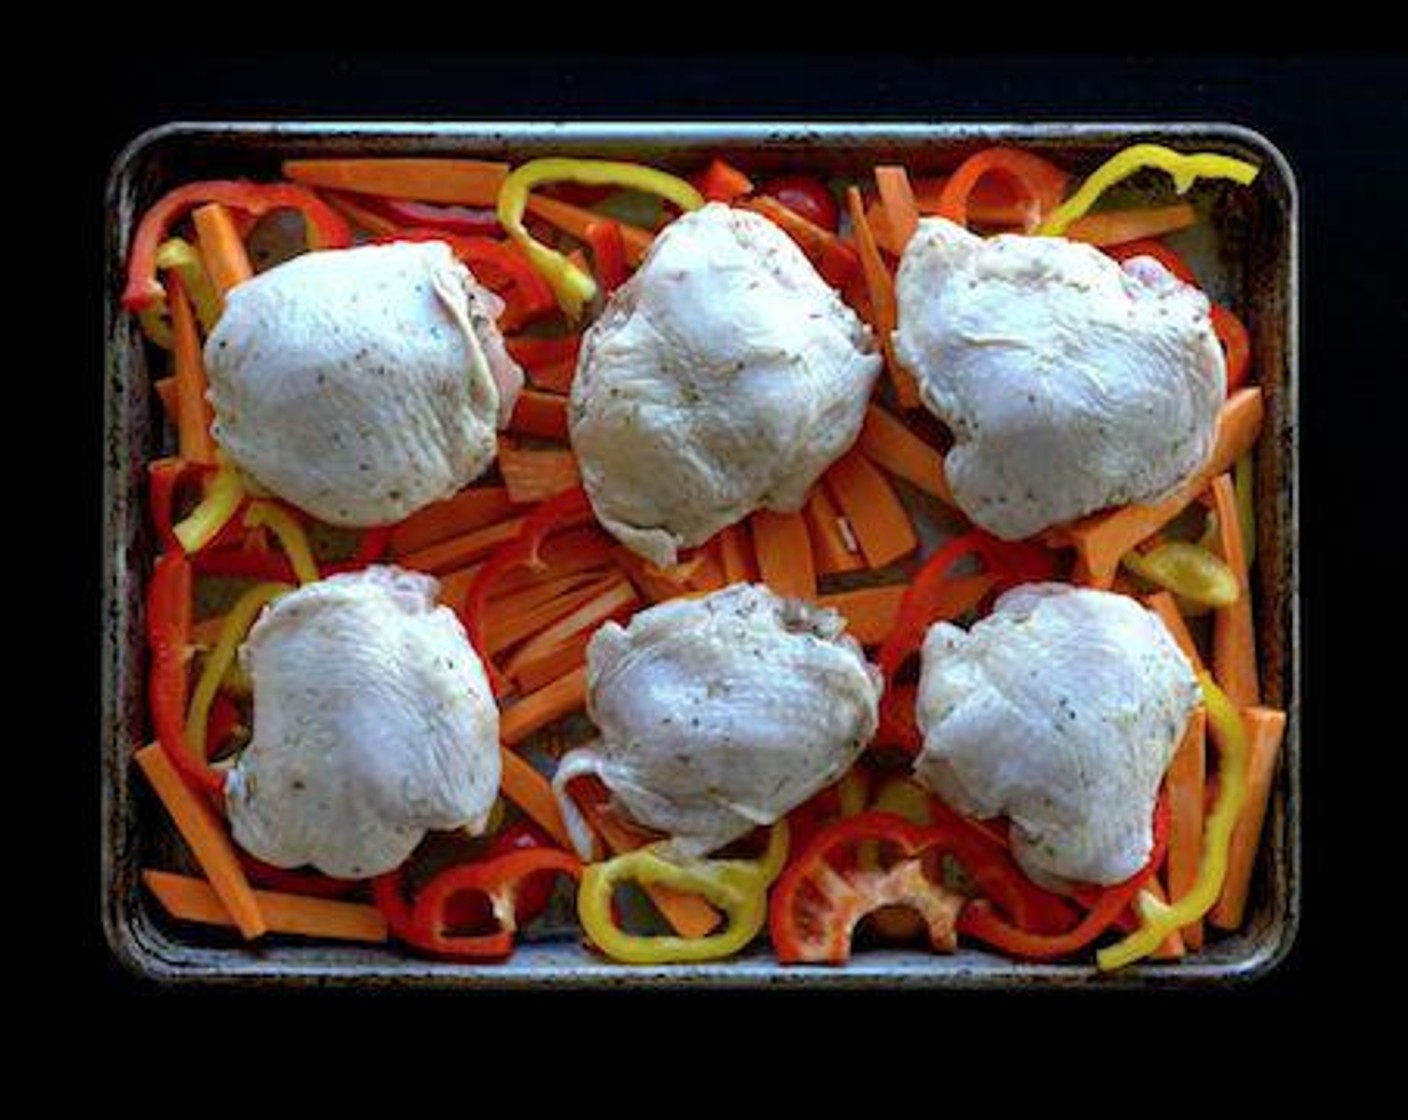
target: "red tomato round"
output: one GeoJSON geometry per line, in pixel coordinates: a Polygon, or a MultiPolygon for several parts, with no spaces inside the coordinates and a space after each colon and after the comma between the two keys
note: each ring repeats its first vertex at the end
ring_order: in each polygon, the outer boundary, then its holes
{"type": "Polygon", "coordinates": [[[833,232],[839,227],[839,209],[835,198],[825,183],[818,178],[802,175],[788,175],[769,180],[761,187],[761,193],[772,197],[793,211],[814,224],[833,232]]]}

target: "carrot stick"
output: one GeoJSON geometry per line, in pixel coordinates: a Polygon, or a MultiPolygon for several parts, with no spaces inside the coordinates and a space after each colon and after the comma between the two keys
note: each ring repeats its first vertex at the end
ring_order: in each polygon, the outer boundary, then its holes
{"type": "Polygon", "coordinates": [[[474,159],[404,158],[360,158],[356,159],[286,159],[281,167],[286,177],[309,186],[335,189],[408,200],[490,207],[497,203],[499,190],[510,169],[506,163],[474,159]]]}
{"type": "Polygon", "coordinates": [[[779,595],[806,598],[814,597],[817,589],[817,576],[806,520],[801,513],[781,514],[761,509],[748,518],[761,581],[779,595]]]}
{"type": "Polygon", "coordinates": [[[863,570],[867,566],[850,525],[841,513],[824,485],[817,485],[812,488],[803,511],[809,531],[818,575],[823,576],[843,572],[863,570]]]}
{"type": "Polygon", "coordinates": [[[135,760],[173,820],[238,929],[248,939],[254,939],[268,931],[269,927],[226,829],[209,804],[188,787],[159,744],[153,743],[135,751],[135,760]]]}
{"type": "Polygon", "coordinates": [[[1208,920],[1221,930],[1239,929],[1243,921],[1250,885],[1286,725],[1286,712],[1258,705],[1242,709],[1243,722],[1247,730],[1251,751],[1248,766],[1247,800],[1232,833],[1229,850],[1227,871],[1221,895],[1208,920]]]}
{"type": "Polygon", "coordinates": [[[520,434],[555,440],[566,440],[568,436],[568,402],[566,396],[555,392],[546,392],[535,389],[524,389],[520,393],[508,425],[509,430],[520,434]]]}
{"type": "Polygon", "coordinates": [[[576,634],[593,630],[609,619],[620,616],[640,601],[631,583],[623,577],[616,577],[610,585],[524,643],[503,666],[504,674],[513,678],[518,667],[526,661],[540,657],[576,634]]]}
{"type": "Polygon", "coordinates": [[[585,665],[587,648],[595,631],[581,631],[551,649],[524,659],[514,666],[512,678],[520,690],[527,692],[537,690],[585,665]]]}
{"type": "Polygon", "coordinates": [[[898,165],[885,165],[874,168],[874,174],[880,200],[885,212],[892,245],[897,245],[900,252],[914,234],[920,217],[917,202],[906,169],[898,165]]]}
{"type": "Polygon", "coordinates": [[[200,338],[193,308],[178,274],[173,269],[166,277],[167,296],[172,326],[174,371],[172,377],[179,455],[188,461],[211,465],[215,464],[215,448],[210,428],[213,412],[206,398],[207,381],[200,338]]]}
{"type": "Polygon", "coordinates": [[[852,528],[868,565],[873,568],[885,567],[918,549],[919,540],[906,509],[891,485],[878,468],[858,450],[852,449],[829,468],[824,477],[825,485],[852,528]]]}
{"type": "MultiPolygon", "coordinates": [[[[1203,848],[1206,764],[1206,710],[1199,706],[1193,714],[1167,771],[1165,779],[1170,811],[1168,842],[1165,870],[1170,898],[1175,902],[1191,889],[1196,879],[1203,848]]],[[[1201,919],[1181,928],[1186,947],[1195,950],[1202,946],[1204,931],[1201,919]]]]}
{"type": "Polygon", "coordinates": [[[1254,621],[1246,551],[1236,493],[1231,475],[1224,472],[1212,480],[1210,487],[1217,523],[1220,548],[1223,558],[1238,578],[1240,594],[1234,603],[1214,611],[1212,649],[1213,676],[1238,708],[1260,704],[1260,690],[1254,621]]]}
{"type": "MultiPolygon", "coordinates": [[[[530,194],[526,204],[526,210],[579,240],[585,241],[588,224],[602,220],[602,214],[553,198],[539,194],[530,194]]],[[[638,265],[644,258],[654,241],[654,235],[651,231],[629,223],[618,222],[623,238],[626,260],[633,266],[638,265]]]]}
{"type": "Polygon", "coordinates": [[[756,581],[758,577],[757,566],[749,536],[742,525],[731,525],[722,530],[718,536],[720,558],[724,571],[724,577],[727,583],[748,582],[756,581]]]}
{"type": "Polygon", "coordinates": [[[1207,462],[1169,497],[1152,504],[1135,503],[1090,516],[1048,534],[1048,541],[1059,546],[1070,545],[1078,551],[1074,581],[1099,588],[1110,588],[1122,557],[1132,548],[1169,523],[1201,494],[1213,477],[1229,469],[1239,456],[1251,447],[1259,433],[1265,408],[1260,388],[1252,386],[1229,396],[1219,416],[1214,446],[1207,462]]]}
{"type": "Polygon", "coordinates": [[[566,850],[572,851],[572,843],[549,781],[530,764],[514,752],[501,747],[501,789],[504,795],[544,830],[566,850]]]}
{"type": "Polygon", "coordinates": [[[890,373],[898,402],[904,408],[916,407],[920,401],[913,376],[901,367],[893,351],[891,336],[897,322],[897,309],[893,279],[881,254],[873,233],[866,219],[861,194],[856,186],[847,187],[846,197],[872,315],[871,326],[877,335],[890,373]]]}
{"type": "Polygon", "coordinates": [[[507,440],[501,440],[498,455],[498,465],[511,500],[522,503],[534,503],[551,498],[581,484],[581,478],[576,456],[570,449],[523,448],[507,440]]]}
{"type": "Polygon", "coordinates": [[[689,591],[689,578],[696,572],[704,560],[699,552],[669,568],[661,568],[646,560],[625,547],[617,545],[610,550],[613,560],[642,596],[653,604],[686,595],[689,591]]]}
{"type": "Polygon", "coordinates": [[[907,585],[885,585],[837,592],[819,596],[818,605],[837,611],[845,618],[848,633],[864,646],[880,645],[892,629],[907,585]]]}
{"type": "Polygon", "coordinates": [[[399,565],[406,568],[438,574],[462,567],[516,537],[524,520],[523,516],[515,516],[507,519],[402,555],[396,560],[399,565]]]}
{"type": "Polygon", "coordinates": [[[1172,594],[1164,589],[1148,595],[1144,600],[1147,606],[1157,613],[1182,651],[1189,660],[1196,674],[1206,670],[1201,655],[1172,594]]]}
{"type": "Polygon", "coordinates": [[[500,723],[500,738],[503,743],[511,746],[521,742],[542,728],[584,707],[586,699],[586,674],[583,668],[558,679],[550,685],[527,694],[502,711],[500,723]]]}
{"type": "MultiPolygon", "coordinates": [[[[491,600],[494,609],[486,611],[484,639],[486,650],[491,656],[553,625],[617,583],[617,577],[609,573],[602,577],[584,580],[578,575],[563,577],[571,584],[559,590],[557,594],[533,602],[523,601],[518,605],[505,608],[510,599],[491,600]]],[[[535,597],[540,587],[526,588],[524,593],[535,597]]]]}
{"type": "Polygon", "coordinates": [[[253,277],[253,269],[242,237],[228,208],[218,203],[209,203],[196,208],[192,214],[201,256],[216,292],[223,298],[231,288],[253,277]]]}
{"type": "Polygon", "coordinates": [[[943,453],[925,441],[902,420],[889,411],[872,404],[867,410],[857,447],[877,465],[947,505],[956,508],[953,496],[946,481],[943,453]]]}
{"type": "MultiPolygon", "coordinates": [[[[498,579],[490,592],[491,600],[527,587],[564,576],[608,567],[612,560],[613,540],[592,525],[553,534],[539,548],[541,568],[519,568],[508,572],[498,579]]],[[[605,571],[596,571],[597,576],[605,575],[605,571]]]]}
{"type": "Polygon", "coordinates": [[[1195,225],[1198,219],[1192,204],[1180,202],[1168,206],[1109,211],[1086,215],[1072,222],[1063,234],[1066,238],[1099,246],[1114,245],[1147,238],[1155,238],[1195,225]]]}
{"type": "MultiPolygon", "coordinates": [[[[253,895],[266,921],[269,932],[330,939],[384,943],[389,937],[385,918],[377,908],[368,904],[254,889],[253,895]]],[[[142,872],[143,880],[169,914],[182,920],[225,926],[236,924],[219,895],[205,880],[164,871],[147,869],[142,872]]]]}
{"type": "Polygon", "coordinates": [[[394,557],[407,554],[506,519],[516,510],[504,487],[480,486],[466,488],[451,497],[421,508],[393,527],[388,543],[388,552],[394,557]]]}

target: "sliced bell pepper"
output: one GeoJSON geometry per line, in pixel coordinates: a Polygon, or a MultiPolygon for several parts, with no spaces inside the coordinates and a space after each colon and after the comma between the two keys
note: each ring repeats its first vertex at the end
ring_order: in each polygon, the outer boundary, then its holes
{"type": "Polygon", "coordinates": [[[129,258],[127,283],[121,301],[124,308],[139,313],[164,300],[164,290],[157,276],[157,252],[182,216],[198,205],[213,202],[256,216],[278,209],[292,208],[302,213],[307,222],[309,246],[316,249],[345,247],[351,243],[351,230],[343,218],[310,190],[289,182],[260,183],[243,180],[209,180],[188,183],[165,194],[145,212],[134,235],[129,258]]]}
{"type": "Polygon", "coordinates": [[[503,331],[516,331],[556,310],[557,304],[553,290],[518,245],[482,236],[461,236],[420,228],[410,228],[376,238],[373,243],[382,244],[404,241],[440,241],[449,245],[453,253],[474,275],[477,281],[504,299],[504,309],[497,323],[503,331]]]}
{"type": "Polygon", "coordinates": [[[1170,933],[1204,917],[1216,904],[1226,876],[1231,836],[1247,796],[1247,766],[1251,748],[1240,711],[1206,672],[1198,676],[1213,742],[1219,747],[1217,797],[1204,821],[1203,848],[1197,874],[1191,887],[1173,904],[1164,903],[1147,890],[1139,892],[1137,906],[1141,924],[1137,930],[1119,942],[1097,952],[1097,964],[1101,970],[1114,970],[1152,954],[1170,933]]]}
{"type": "Polygon", "coordinates": [[[209,546],[234,519],[247,496],[239,471],[227,458],[217,451],[217,469],[213,475],[207,477],[204,494],[200,502],[172,531],[182,549],[189,553],[195,553],[209,546]]]}
{"type": "Polygon", "coordinates": [[[1067,173],[1034,153],[1000,146],[982,150],[967,158],[945,182],[936,207],[936,214],[965,227],[969,226],[969,200],[980,181],[990,174],[998,174],[1014,186],[1024,198],[1022,228],[1029,233],[1036,229],[1043,217],[1061,203],[1068,177],[1067,173]]]}
{"type": "Polygon", "coordinates": [[[533,264],[553,288],[560,306],[570,321],[580,320],[585,304],[596,295],[597,286],[592,277],[572,262],[566,255],[539,242],[526,229],[523,219],[529,193],[538,185],[553,182],[570,182],[588,185],[613,185],[658,195],[685,211],[699,209],[706,201],[695,187],[684,180],[652,167],[620,161],[547,157],[528,161],[513,169],[500,189],[497,210],[500,223],[511,239],[521,246],[533,264]]]}
{"type": "Polygon", "coordinates": [[[727,957],[747,946],[767,924],[768,890],[786,863],[790,832],[784,819],[771,827],[766,851],[759,860],[710,859],[676,862],[663,856],[657,843],[585,867],[578,894],[578,917],[592,944],[614,960],[636,964],[699,962],[727,957]],[[702,895],[727,915],[728,923],[722,931],[695,938],[664,935],[637,935],[620,930],[613,913],[612,897],[617,884],[631,880],[643,885],[660,884],[685,893],[702,895]]]}
{"type": "MultiPolygon", "coordinates": [[[[458,204],[432,203],[365,194],[352,194],[346,197],[356,206],[382,217],[396,226],[460,236],[493,236],[502,233],[495,210],[491,207],[474,207],[458,204]]],[[[337,192],[340,201],[342,193],[337,192]]]]}
{"type": "Polygon", "coordinates": [[[1140,870],[1122,882],[1106,888],[1095,897],[1086,915],[1073,927],[1061,933],[1045,934],[1025,930],[1005,920],[995,912],[990,902],[984,899],[975,900],[966,907],[958,921],[959,932],[977,939],[1012,956],[1030,959],[1048,959],[1070,955],[1086,947],[1113,926],[1160,867],[1166,850],[1170,815],[1167,796],[1161,796],[1157,803],[1153,820],[1153,845],[1149,858],[1140,870]]]}
{"type": "Polygon", "coordinates": [[[457,959],[503,958],[513,952],[515,931],[529,920],[524,901],[541,889],[541,880],[550,873],[581,877],[581,863],[576,857],[551,846],[532,846],[493,851],[482,860],[449,865],[426,883],[411,901],[405,894],[406,865],[372,880],[372,899],[387,921],[389,930],[402,942],[433,955],[457,959]],[[483,897],[496,928],[486,933],[453,933],[460,921],[456,912],[460,898],[466,895],[483,897]]]}
{"type": "Polygon", "coordinates": [[[942,593],[952,568],[966,556],[979,555],[988,571],[996,574],[995,592],[1022,583],[1053,578],[1057,567],[1052,552],[1030,542],[1005,542],[981,530],[974,529],[946,543],[926,560],[904,593],[893,628],[881,646],[875,659],[887,683],[881,705],[879,739],[916,754],[920,746],[918,731],[903,705],[909,695],[898,686],[896,677],[910,656],[917,652],[930,626],[939,619],[942,593]]]}
{"type": "Polygon", "coordinates": [[[1075,193],[1048,215],[1035,231],[1040,235],[1057,236],[1065,232],[1070,223],[1084,215],[1109,188],[1143,169],[1154,168],[1169,173],[1177,194],[1184,195],[1198,178],[1228,179],[1245,186],[1251,183],[1260,171],[1255,164],[1217,153],[1181,153],[1161,145],[1142,143],[1130,146],[1116,153],[1089,175],[1075,193]]]}
{"type": "Polygon", "coordinates": [[[300,583],[305,584],[316,582],[320,577],[309,541],[297,517],[277,501],[257,500],[250,503],[244,521],[245,528],[251,529],[266,525],[274,532],[300,583]]]}
{"type": "Polygon", "coordinates": [[[922,857],[932,850],[948,848],[952,837],[943,829],[919,826],[895,814],[874,811],[843,818],[822,830],[786,868],[773,891],[769,909],[769,932],[780,963],[842,964],[849,959],[856,925],[868,914],[885,907],[904,906],[918,911],[927,926],[931,946],[938,952],[951,952],[957,945],[956,920],[966,900],[926,875],[922,857]],[[875,868],[860,867],[855,857],[858,846],[879,842],[899,857],[875,868]]]}
{"type": "Polygon", "coordinates": [[[589,221],[584,231],[584,236],[590,250],[597,281],[603,292],[610,294],[625,281],[629,273],[625,253],[625,246],[620,224],[610,219],[604,219],[589,221]]]}
{"type": "Polygon", "coordinates": [[[182,552],[173,550],[158,555],[148,588],[147,607],[147,633],[150,658],[149,697],[152,720],[160,747],[185,782],[196,791],[223,797],[226,776],[210,767],[202,755],[197,754],[185,735],[187,676],[193,603],[193,574],[190,562],[182,552]]]}
{"type": "Polygon", "coordinates": [[[1156,545],[1147,551],[1131,550],[1122,557],[1121,564],[1140,577],[1192,603],[1205,607],[1215,608],[1227,606],[1235,602],[1241,593],[1238,577],[1224,560],[1205,547],[1187,541],[1169,540],[1156,545]]]}
{"type": "Polygon", "coordinates": [[[547,873],[566,874],[578,879],[583,868],[578,858],[557,848],[540,846],[510,850],[481,861],[452,865],[433,877],[417,895],[410,914],[413,946],[436,955],[457,958],[501,957],[511,953],[520,917],[520,898],[530,883],[547,873]],[[455,898],[465,894],[486,896],[497,928],[490,933],[455,933],[451,912],[455,898]]]}

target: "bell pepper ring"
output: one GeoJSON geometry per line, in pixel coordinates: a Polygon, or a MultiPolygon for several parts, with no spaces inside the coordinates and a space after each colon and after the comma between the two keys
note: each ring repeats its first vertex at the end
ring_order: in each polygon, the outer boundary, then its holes
{"type": "Polygon", "coordinates": [[[339,214],[309,189],[287,182],[262,183],[243,180],[206,180],[185,184],[163,195],[144,213],[133,238],[129,260],[127,282],[120,301],[125,309],[141,313],[164,300],[165,292],[157,276],[159,248],[181,217],[198,205],[215,202],[257,217],[276,209],[297,209],[306,219],[310,249],[344,248],[352,243],[351,228],[339,214]]]}
{"type": "Polygon", "coordinates": [[[1244,186],[1253,182],[1260,170],[1255,164],[1217,153],[1181,153],[1161,145],[1144,143],[1130,146],[1116,153],[1089,175],[1076,192],[1048,215],[1035,230],[1038,235],[1058,236],[1064,233],[1071,223],[1088,212],[1106,190],[1143,169],[1153,168],[1168,172],[1178,195],[1186,194],[1196,180],[1206,178],[1227,179],[1244,186]]]}
{"type": "Polygon", "coordinates": [[[1247,767],[1251,749],[1239,710],[1206,672],[1198,676],[1214,744],[1218,745],[1218,793],[1204,823],[1202,854],[1193,884],[1174,904],[1165,903],[1146,890],[1140,892],[1136,905],[1142,923],[1134,933],[1097,953],[1097,965],[1103,972],[1123,967],[1152,953],[1171,932],[1202,918],[1216,903],[1226,876],[1231,836],[1247,797],[1247,767]]]}
{"type": "Polygon", "coordinates": [[[952,952],[957,946],[956,920],[966,900],[926,875],[922,858],[933,849],[949,847],[951,836],[945,829],[917,825],[893,813],[871,811],[841,819],[818,833],[784,871],[773,892],[769,907],[769,933],[779,962],[841,965],[850,959],[855,928],[866,915],[886,907],[903,906],[917,911],[927,927],[930,944],[936,952],[952,952]],[[854,858],[859,845],[877,842],[898,853],[899,858],[877,867],[864,867],[854,858]]]}
{"type": "Polygon", "coordinates": [[[612,185],[658,195],[686,212],[703,207],[705,200],[698,190],[687,181],[654,168],[622,161],[546,157],[521,164],[509,173],[500,190],[497,209],[499,222],[512,240],[523,248],[533,265],[550,284],[565,315],[574,323],[581,318],[585,305],[597,295],[597,283],[565,255],[535,240],[522,222],[529,194],[534,187],[549,182],[572,182],[587,185],[612,185]]]}
{"type": "Polygon", "coordinates": [[[790,833],[785,819],[771,827],[766,851],[759,860],[707,859],[678,862],[666,857],[657,843],[585,867],[578,894],[578,918],[590,942],[612,959],[629,964],[657,964],[698,962],[725,958],[743,949],[763,930],[768,918],[768,890],[786,863],[790,833]],[[620,930],[613,913],[613,893],[618,884],[629,881],[645,884],[660,884],[682,892],[702,895],[727,915],[728,923],[722,931],[695,938],[666,935],[639,935],[620,930]]]}
{"type": "Polygon", "coordinates": [[[1155,809],[1151,852],[1143,867],[1131,877],[1098,893],[1086,915],[1072,928],[1063,933],[1043,934],[1022,929],[1004,920],[995,913],[990,902],[984,899],[973,900],[964,910],[958,921],[959,932],[983,942],[1011,956],[1036,960],[1043,960],[1072,955],[1090,945],[1116,922],[1162,864],[1166,850],[1170,815],[1167,795],[1160,797],[1155,809]]]}

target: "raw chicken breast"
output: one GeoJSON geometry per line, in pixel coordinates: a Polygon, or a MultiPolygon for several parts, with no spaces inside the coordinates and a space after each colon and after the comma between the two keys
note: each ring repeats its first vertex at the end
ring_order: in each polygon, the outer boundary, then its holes
{"type": "Polygon", "coordinates": [[[253,738],[229,775],[225,796],[235,840],[255,857],[282,868],[310,864],[333,877],[362,878],[390,871],[404,861],[428,830],[459,828],[482,832],[499,787],[498,709],[481,663],[454,612],[436,602],[438,585],[434,578],[390,567],[331,576],[288,593],[265,609],[240,652],[255,696],[253,738]]]}
{"type": "Polygon", "coordinates": [[[636,274],[616,292],[585,336],[571,393],[570,432],[588,494],[602,525],[625,545],[660,566],[675,563],[678,548],[698,545],[758,508],[795,512],[820,474],[852,445],[859,433],[867,401],[882,363],[868,329],[820,276],[789,237],[763,216],[714,203],[678,218],[661,233],[636,274]]]}
{"type": "Polygon", "coordinates": [[[1218,412],[1225,395],[1225,361],[1212,327],[1207,298],[1146,256],[1119,264],[1091,246],[1053,237],[1001,235],[983,239],[942,218],[924,219],[903,253],[897,277],[898,327],[893,337],[899,361],[915,374],[924,404],[951,429],[955,441],[944,465],[956,502],[974,523],[1004,539],[1019,539],[1101,508],[1162,497],[1200,467],[1211,450],[1218,412]]]}
{"type": "Polygon", "coordinates": [[[393,523],[434,500],[450,496],[490,467],[497,449],[496,428],[507,422],[523,380],[521,371],[508,356],[494,320],[503,307],[497,296],[480,287],[444,242],[388,244],[302,254],[235,287],[205,349],[216,440],[238,466],[260,484],[323,521],[340,526],[361,527],[393,523]]]}
{"type": "Polygon", "coordinates": [[[861,753],[877,726],[882,679],[836,613],[799,600],[781,599],[763,585],[736,584],[702,598],[666,602],[636,614],[627,628],[609,622],[594,635],[588,649],[588,711],[601,733],[597,744],[567,752],[553,780],[580,852],[590,857],[590,837],[565,789],[573,777],[596,773],[632,819],[669,836],[677,853],[690,857],[716,850],[761,825],[771,824],[823,787],[839,779],[861,753]]]}
{"type": "Polygon", "coordinates": [[[1191,667],[1157,616],[1127,596],[1058,584],[1030,584],[1000,596],[991,614],[966,631],[945,622],[932,626],[925,639],[915,715],[925,743],[915,763],[915,777],[961,812],[980,818],[1009,814],[1013,854],[1032,879],[1052,885],[1068,879],[1111,885],[1130,876],[1145,863],[1152,847],[1151,818],[1161,780],[1201,695],[1191,667]]]}

